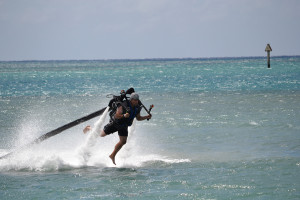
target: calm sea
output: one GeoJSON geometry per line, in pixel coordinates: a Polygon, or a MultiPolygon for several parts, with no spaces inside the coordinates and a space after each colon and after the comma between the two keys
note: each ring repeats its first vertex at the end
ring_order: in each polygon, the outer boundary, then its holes
{"type": "Polygon", "coordinates": [[[0,199],[171,199],[300,199],[300,57],[271,57],[271,69],[267,68],[266,58],[221,58],[199,59],[167,59],[71,61],[34,61],[0,62],[0,157],[28,143],[43,134],[107,106],[109,101],[108,94],[117,94],[123,89],[134,87],[146,107],[154,103],[153,118],[148,121],[136,122],[128,138],[128,142],[116,157],[117,166],[113,165],[108,157],[118,140],[118,135],[114,134],[103,138],[94,138],[88,157],[83,158],[80,150],[89,138],[81,132],[86,125],[92,125],[100,121],[98,117],[67,130],[41,143],[22,150],[5,159],[0,159],[0,199]]]}

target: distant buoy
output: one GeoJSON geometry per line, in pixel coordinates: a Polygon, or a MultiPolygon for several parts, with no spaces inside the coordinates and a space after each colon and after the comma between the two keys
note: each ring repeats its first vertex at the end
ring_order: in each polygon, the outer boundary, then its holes
{"type": "Polygon", "coordinates": [[[268,67],[269,69],[270,67],[270,53],[272,50],[271,46],[269,45],[271,44],[267,44],[266,48],[265,49],[265,50],[267,53],[268,67]]]}

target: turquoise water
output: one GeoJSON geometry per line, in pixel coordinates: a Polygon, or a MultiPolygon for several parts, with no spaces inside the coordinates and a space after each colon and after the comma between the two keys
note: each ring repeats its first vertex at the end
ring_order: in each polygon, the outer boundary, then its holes
{"type": "Polygon", "coordinates": [[[0,199],[197,199],[300,199],[300,57],[273,57],[271,61],[271,69],[267,69],[266,58],[232,58],[184,59],[113,60],[91,61],[36,61],[0,62],[0,155],[4,155],[14,149],[30,142],[44,133],[105,107],[108,103],[107,94],[118,94],[120,90],[134,87],[147,107],[154,103],[153,118],[149,121],[137,122],[134,131],[129,135],[128,142],[116,157],[117,166],[113,165],[108,157],[118,140],[117,134],[102,138],[97,138],[95,146],[91,147],[89,160],[84,160],[78,150],[87,140],[87,136],[82,133],[82,129],[89,124],[93,125],[99,118],[83,123],[28,149],[25,149],[9,158],[0,160],[0,199]]]}

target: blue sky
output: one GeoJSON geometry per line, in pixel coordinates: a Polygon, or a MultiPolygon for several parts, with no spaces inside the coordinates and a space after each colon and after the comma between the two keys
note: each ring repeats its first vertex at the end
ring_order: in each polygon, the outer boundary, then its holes
{"type": "Polygon", "coordinates": [[[202,57],[229,57],[252,56],[267,56],[264,51],[266,44],[270,43],[273,50],[270,55],[300,55],[300,0],[295,0],[0,0],[0,60],[18,60],[107,59],[165,58],[202,57]]]}

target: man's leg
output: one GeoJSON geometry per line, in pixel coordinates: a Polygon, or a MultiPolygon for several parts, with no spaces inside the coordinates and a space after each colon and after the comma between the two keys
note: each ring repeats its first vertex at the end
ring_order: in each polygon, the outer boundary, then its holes
{"type": "Polygon", "coordinates": [[[115,146],[115,148],[111,155],[109,156],[112,160],[112,162],[116,165],[115,161],[115,157],[118,152],[123,146],[124,145],[126,144],[127,140],[127,136],[119,136],[120,140],[115,146]]]}
{"type": "Polygon", "coordinates": [[[102,137],[108,136],[107,135],[104,131],[103,129],[100,134],[101,138],[102,137]]]}
{"type": "MultiPolygon", "coordinates": [[[[91,130],[91,126],[86,126],[83,130],[84,133],[86,133],[91,130]]],[[[100,136],[103,137],[107,136],[107,134],[103,131],[105,130],[101,130],[100,136]]]]}

